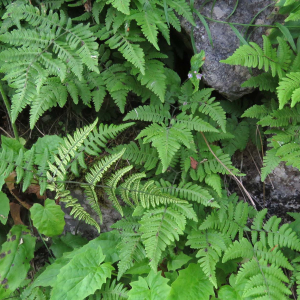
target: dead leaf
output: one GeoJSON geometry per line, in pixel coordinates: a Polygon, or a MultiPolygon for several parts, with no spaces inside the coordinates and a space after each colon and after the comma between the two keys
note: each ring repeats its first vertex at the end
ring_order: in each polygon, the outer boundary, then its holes
{"type": "Polygon", "coordinates": [[[40,195],[40,186],[35,184],[30,184],[25,193],[30,194],[34,194],[38,197],[37,198],[41,200],[45,200],[46,199],[46,195],[40,195]]]}
{"type": "Polygon", "coordinates": [[[19,203],[23,206],[29,210],[30,209],[32,205],[28,204],[26,201],[22,200],[22,196],[19,192],[15,187],[15,181],[16,173],[14,170],[5,180],[6,184],[10,192],[19,203]]]}
{"type": "Polygon", "coordinates": [[[24,224],[21,219],[20,214],[20,210],[21,206],[19,204],[11,202],[10,205],[10,213],[13,219],[14,223],[14,225],[24,225],[24,224]]]}
{"type": "Polygon", "coordinates": [[[190,157],[191,167],[192,169],[196,170],[197,169],[198,163],[193,157],[190,157]]]}
{"type": "Polygon", "coordinates": [[[91,0],[89,0],[84,3],[84,7],[86,12],[91,12],[92,11],[92,7],[91,0]]]}

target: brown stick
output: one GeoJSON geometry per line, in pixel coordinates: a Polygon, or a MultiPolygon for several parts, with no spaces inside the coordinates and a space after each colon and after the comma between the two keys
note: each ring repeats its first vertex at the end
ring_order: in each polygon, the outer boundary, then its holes
{"type": "Polygon", "coordinates": [[[244,186],[243,185],[241,181],[234,175],[230,169],[226,167],[223,163],[217,156],[213,151],[210,146],[203,132],[200,132],[204,140],[210,151],[216,159],[231,175],[234,179],[241,187],[244,191],[254,208],[257,210],[256,206],[251,196],[244,186]]]}

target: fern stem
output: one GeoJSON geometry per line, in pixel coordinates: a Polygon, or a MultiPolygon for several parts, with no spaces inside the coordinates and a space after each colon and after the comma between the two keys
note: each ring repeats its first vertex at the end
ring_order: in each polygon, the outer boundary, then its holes
{"type": "Polygon", "coordinates": [[[3,88],[2,82],[0,80],[0,92],[4,102],[8,115],[10,120],[14,135],[16,140],[19,141],[19,136],[17,128],[14,122],[12,122],[11,113],[11,111],[10,104],[6,95],[3,88]]]}
{"type": "Polygon", "coordinates": [[[230,169],[226,167],[223,163],[213,151],[210,146],[203,132],[200,132],[206,144],[210,151],[216,159],[231,175],[238,184],[239,184],[246,194],[251,203],[256,210],[257,210],[256,206],[251,196],[244,186],[243,185],[241,181],[232,173],[230,169]]]}

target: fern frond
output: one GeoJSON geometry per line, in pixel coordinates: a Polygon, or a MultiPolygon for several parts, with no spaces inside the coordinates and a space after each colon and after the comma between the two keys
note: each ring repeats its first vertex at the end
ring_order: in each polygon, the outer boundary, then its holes
{"type": "Polygon", "coordinates": [[[186,222],[186,217],[170,207],[166,205],[165,207],[160,207],[150,210],[144,214],[140,222],[141,226],[138,231],[142,233],[142,240],[146,250],[147,256],[150,260],[150,265],[153,270],[156,270],[161,257],[162,253],[166,248],[170,244],[176,240],[179,240],[179,235],[183,234],[186,222]]]}
{"type": "Polygon", "coordinates": [[[166,123],[164,122],[171,119],[171,117],[170,113],[162,104],[160,105],[151,105],[147,106],[147,105],[137,107],[131,111],[125,116],[123,120],[125,121],[130,120],[139,120],[158,123],[166,123]]]}
{"type": "Polygon", "coordinates": [[[122,176],[123,176],[131,170],[133,166],[128,166],[118,170],[116,173],[111,176],[109,180],[106,181],[106,185],[110,187],[108,187],[104,188],[105,192],[107,193],[108,197],[113,204],[122,216],[123,216],[123,210],[119,203],[119,202],[116,195],[116,190],[118,182],[121,180],[122,176]]]}
{"type": "Polygon", "coordinates": [[[241,87],[248,87],[259,88],[260,91],[266,91],[275,92],[278,85],[278,77],[273,77],[269,72],[267,73],[263,73],[259,75],[255,76],[253,76],[242,84],[241,87]]]}
{"type": "Polygon", "coordinates": [[[221,106],[219,102],[214,102],[215,98],[211,98],[204,102],[202,102],[200,103],[199,112],[209,116],[210,117],[215,121],[216,121],[221,128],[223,132],[226,132],[226,116],[225,112],[221,106]]]}
{"type": "Polygon", "coordinates": [[[188,235],[188,240],[186,245],[190,245],[191,248],[195,249],[199,249],[196,255],[197,258],[200,258],[198,262],[206,275],[213,284],[217,289],[216,268],[216,264],[220,259],[222,252],[226,250],[227,246],[230,242],[230,238],[221,233],[214,230],[204,230],[203,232],[199,231],[192,231],[192,233],[188,235]]]}
{"type": "Polygon", "coordinates": [[[158,29],[156,23],[160,21],[156,20],[159,19],[156,15],[153,9],[148,9],[141,12],[139,12],[131,14],[129,19],[134,19],[141,28],[142,31],[144,35],[151,44],[159,51],[158,41],[157,37],[158,33],[158,29]]]}
{"type": "Polygon", "coordinates": [[[277,156],[277,149],[274,148],[267,151],[266,150],[266,154],[263,158],[263,167],[261,170],[261,181],[264,182],[267,176],[279,165],[281,160],[280,157],[277,156]]]}
{"type": "Polygon", "coordinates": [[[249,108],[243,113],[242,117],[255,118],[259,119],[267,116],[269,112],[266,106],[264,105],[254,105],[249,108]]]}
{"type": "Polygon", "coordinates": [[[145,73],[145,65],[144,52],[142,48],[137,44],[133,44],[128,37],[120,33],[115,33],[110,39],[105,42],[109,45],[110,49],[118,49],[125,59],[131,63],[144,75],[145,73]]]}
{"type": "Polygon", "coordinates": [[[143,144],[140,140],[138,141],[139,145],[133,142],[131,142],[127,145],[123,145],[123,146],[126,150],[123,155],[123,159],[128,160],[133,163],[138,165],[142,165],[146,170],[150,170],[156,167],[159,160],[158,155],[156,149],[151,147],[150,144],[143,144]]]}
{"type": "Polygon", "coordinates": [[[184,182],[180,182],[179,185],[171,184],[170,182],[164,181],[162,178],[159,185],[162,187],[162,191],[171,195],[178,198],[188,201],[194,201],[198,203],[200,203],[206,206],[217,207],[219,207],[218,203],[214,201],[214,198],[210,195],[208,191],[198,185],[194,184],[190,182],[186,183],[184,182]]]}
{"type": "Polygon", "coordinates": [[[162,204],[179,203],[186,203],[186,201],[180,199],[166,193],[162,192],[160,188],[158,188],[154,181],[150,180],[143,184],[140,183],[140,180],[146,176],[143,172],[139,174],[134,174],[127,179],[125,181],[121,186],[121,194],[123,199],[128,205],[132,206],[131,199],[136,205],[140,205],[144,208],[148,209],[151,207],[155,207],[162,204]]]}
{"type": "Polygon", "coordinates": [[[193,25],[195,26],[196,25],[193,18],[190,7],[189,6],[185,1],[186,0],[178,0],[174,1],[170,0],[167,0],[167,4],[172,8],[180,15],[181,15],[193,25]]]}
{"type": "MultiPolygon", "coordinates": [[[[127,292],[127,288],[123,286],[125,285],[122,283],[118,283],[118,285],[115,279],[113,281],[109,280],[107,280],[106,284],[102,286],[101,290],[96,292],[95,295],[95,300],[100,298],[96,297],[101,295],[101,299],[106,300],[123,300],[128,299],[127,292]]],[[[91,300],[93,299],[92,297],[91,300]]]]}
{"type": "Polygon", "coordinates": [[[185,124],[185,125],[188,129],[193,130],[205,132],[218,132],[218,131],[215,127],[211,125],[207,122],[203,120],[199,117],[197,116],[187,115],[184,113],[180,113],[182,114],[177,115],[175,121],[176,122],[177,122],[180,124],[185,124]]]}
{"type": "Polygon", "coordinates": [[[248,218],[248,210],[249,212],[248,206],[249,207],[247,203],[240,202],[236,205],[231,202],[228,206],[227,211],[224,209],[222,213],[225,215],[220,220],[220,214],[216,212],[212,212],[211,214],[207,216],[203,223],[200,225],[199,230],[214,229],[218,229],[224,234],[230,236],[233,241],[237,233],[239,233],[239,238],[241,239],[245,230],[248,230],[246,226],[248,218]]]}
{"type": "Polygon", "coordinates": [[[279,108],[282,109],[287,102],[291,99],[292,100],[291,105],[291,107],[294,107],[296,103],[300,102],[299,98],[300,94],[300,90],[299,86],[300,82],[300,72],[293,72],[286,74],[286,77],[282,78],[279,82],[279,87],[278,85],[277,91],[279,102],[279,108]]]}
{"type": "Polygon", "coordinates": [[[126,217],[112,225],[111,228],[118,229],[120,230],[121,241],[118,245],[117,248],[119,251],[120,260],[118,264],[118,281],[126,271],[131,268],[134,264],[139,262],[146,258],[146,254],[145,250],[143,246],[141,237],[142,233],[139,231],[140,225],[135,217],[126,217]]]}
{"type": "Polygon", "coordinates": [[[161,161],[163,166],[163,173],[167,170],[172,159],[182,143],[188,148],[191,148],[190,143],[192,142],[193,138],[190,131],[182,124],[175,124],[171,128],[164,125],[161,126],[155,123],[142,130],[136,139],[143,137],[144,143],[152,142],[152,144],[157,150],[161,161]]]}
{"type": "MultiPolygon", "coordinates": [[[[265,72],[271,71],[272,76],[275,77],[277,74],[279,78],[284,77],[286,70],[287,72],[288,65],[286,60],[280,61],[276,54],[275,49],[273,49],[269,40],[267,36],[263,36],[263,50],[254,42],[250,42],[249,45],[244,45],[240,47],[235,51],[233,55],[225,60],[219,61],[231,65],[241,65],[247,67],[251,67],[260,69],[264,69],[265,72]]],[[[288,55],[290,51],[289,47],[289,50],[284,54],[288,55]]],[[[279,56],[282,57],[282,52],[279,56]]]]}
{"type": "Polygon", "coordinates": [[[130,0],[107,0],[106,3],[108,4],[112,4],[112,6],[119,10],[121,12],[125,14],[125,15],[129,15],[130,13],[129,7],[130,5],[130,0]]]}
{"type": "Polygon", "coordinates": [[[149,59],[147,58],[145,62],[145,73],[141,72],[142,73],[138,75],[137,79],[151,91],[156,95],[158,96],[161,102],[164,102],[166,89],[166,77],[164,68],[164,64],[160,61],[155,59],[149,59]],[[152,75],[155,74],[155,77],[152,75]]]}

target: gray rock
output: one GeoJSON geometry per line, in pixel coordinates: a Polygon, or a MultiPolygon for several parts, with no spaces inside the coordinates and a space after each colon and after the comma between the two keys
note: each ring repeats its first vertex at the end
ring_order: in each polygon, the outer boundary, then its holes
{"type": "MultiPolygon", "coordinates": [[[[268,208],[268,212],[269,216],[276,215],[286,221],[289,219],[287,212],[300,212],[300,171],[297,169],[290,166],[286,166],[283,162],[277,167],[273,171],[266,179],[264,184],[261,181],[260,170],[262,166],[262,161],[257,149],[253,146],[247,149],[242,153],[236,153],[234,156],[234,163],[246,176],[240,178],[244,186],[251,195],[253,199],[256,203],[259,210],[263,208],[268,208]]],[[[232,181],[229,190],[231,192],[237,192],[242,198],[243,195],[236,183],[232,181]]],[[[245,197],[244,197],[247,202],[249,200],[245,197]]]]}
{"type": "MultiPolygon", "coordinates": [[[[82,221],[79,221],[72,216],[70,216],[71,208],[66,208],[65,203],[61,202],[61,207],[65,214],[65,220],[66,224],[64,230],[64,235],[66,232],[70,232],[73,234],[79,234],[84,237],[90,240],[99,236],[97,229],[93,226],[87,224],[82,221]]],[[[100,205],[100,208],[102,213],[103,223],[100,227],[102,232],[106,232],[111,230],[109,227],[117,221],[121,219],[121,215],[117,212],[109,200],[105,199],[100,205]]],[[[71,195],[75,198],[77,198],[79,202],[85,210],[87,212],[100,224],[100,221],[98,215],[91,208],[82,190],[78,189],[77,190],[71,191],[71,195]]]]}
{"type": "MultiPolygon", "coordinates": [[[[206,60],[202,70],[205,83],[213,88],[230,100],[235,100],[254,91],[250,88],[241,88],[241,84],[251,76],[247,68],[239,66],[229,66],[218,61],[228,58],[238,48],[240,44],[239,40],[229,25],[210,21],[207,20],[211,33],[214,47],[211,46],[209,40],[205,27],[195,14],[196,27],[194,29],[194,34],[195,44],[198,51],[204,50],[206,54],[206,60]]],[[[213,1],[209,1],[200,12],[200,8],[206,0],[195,0],[194,7],[203,15],[218,21],[229,21],[235,23],[249,24],[256,14],[270,3],[274,3],[259,14],[255,20],[254,24],[271,24],[275,20],[272,18],[268,18],[274,8],[275,3],[274,0],[239,0],[238,6],[236,10],[229,20],[225,19],[230,15],[234,8],[236,0],[217,0],[212,11],[213,1]]],[[[251,40],[261,45],[262,41],[261,36],[266,33],[266,27],[255,27],[251,35],[251,40]]],[[[190,36],[191,26],[187,21],[182,18],[181,25],[190,36]]],[[[240,26],[236,26],[240,33],[246,27],[240,26]]],[[[253,30],[249,29],[248,33],[253,30]]]]}

